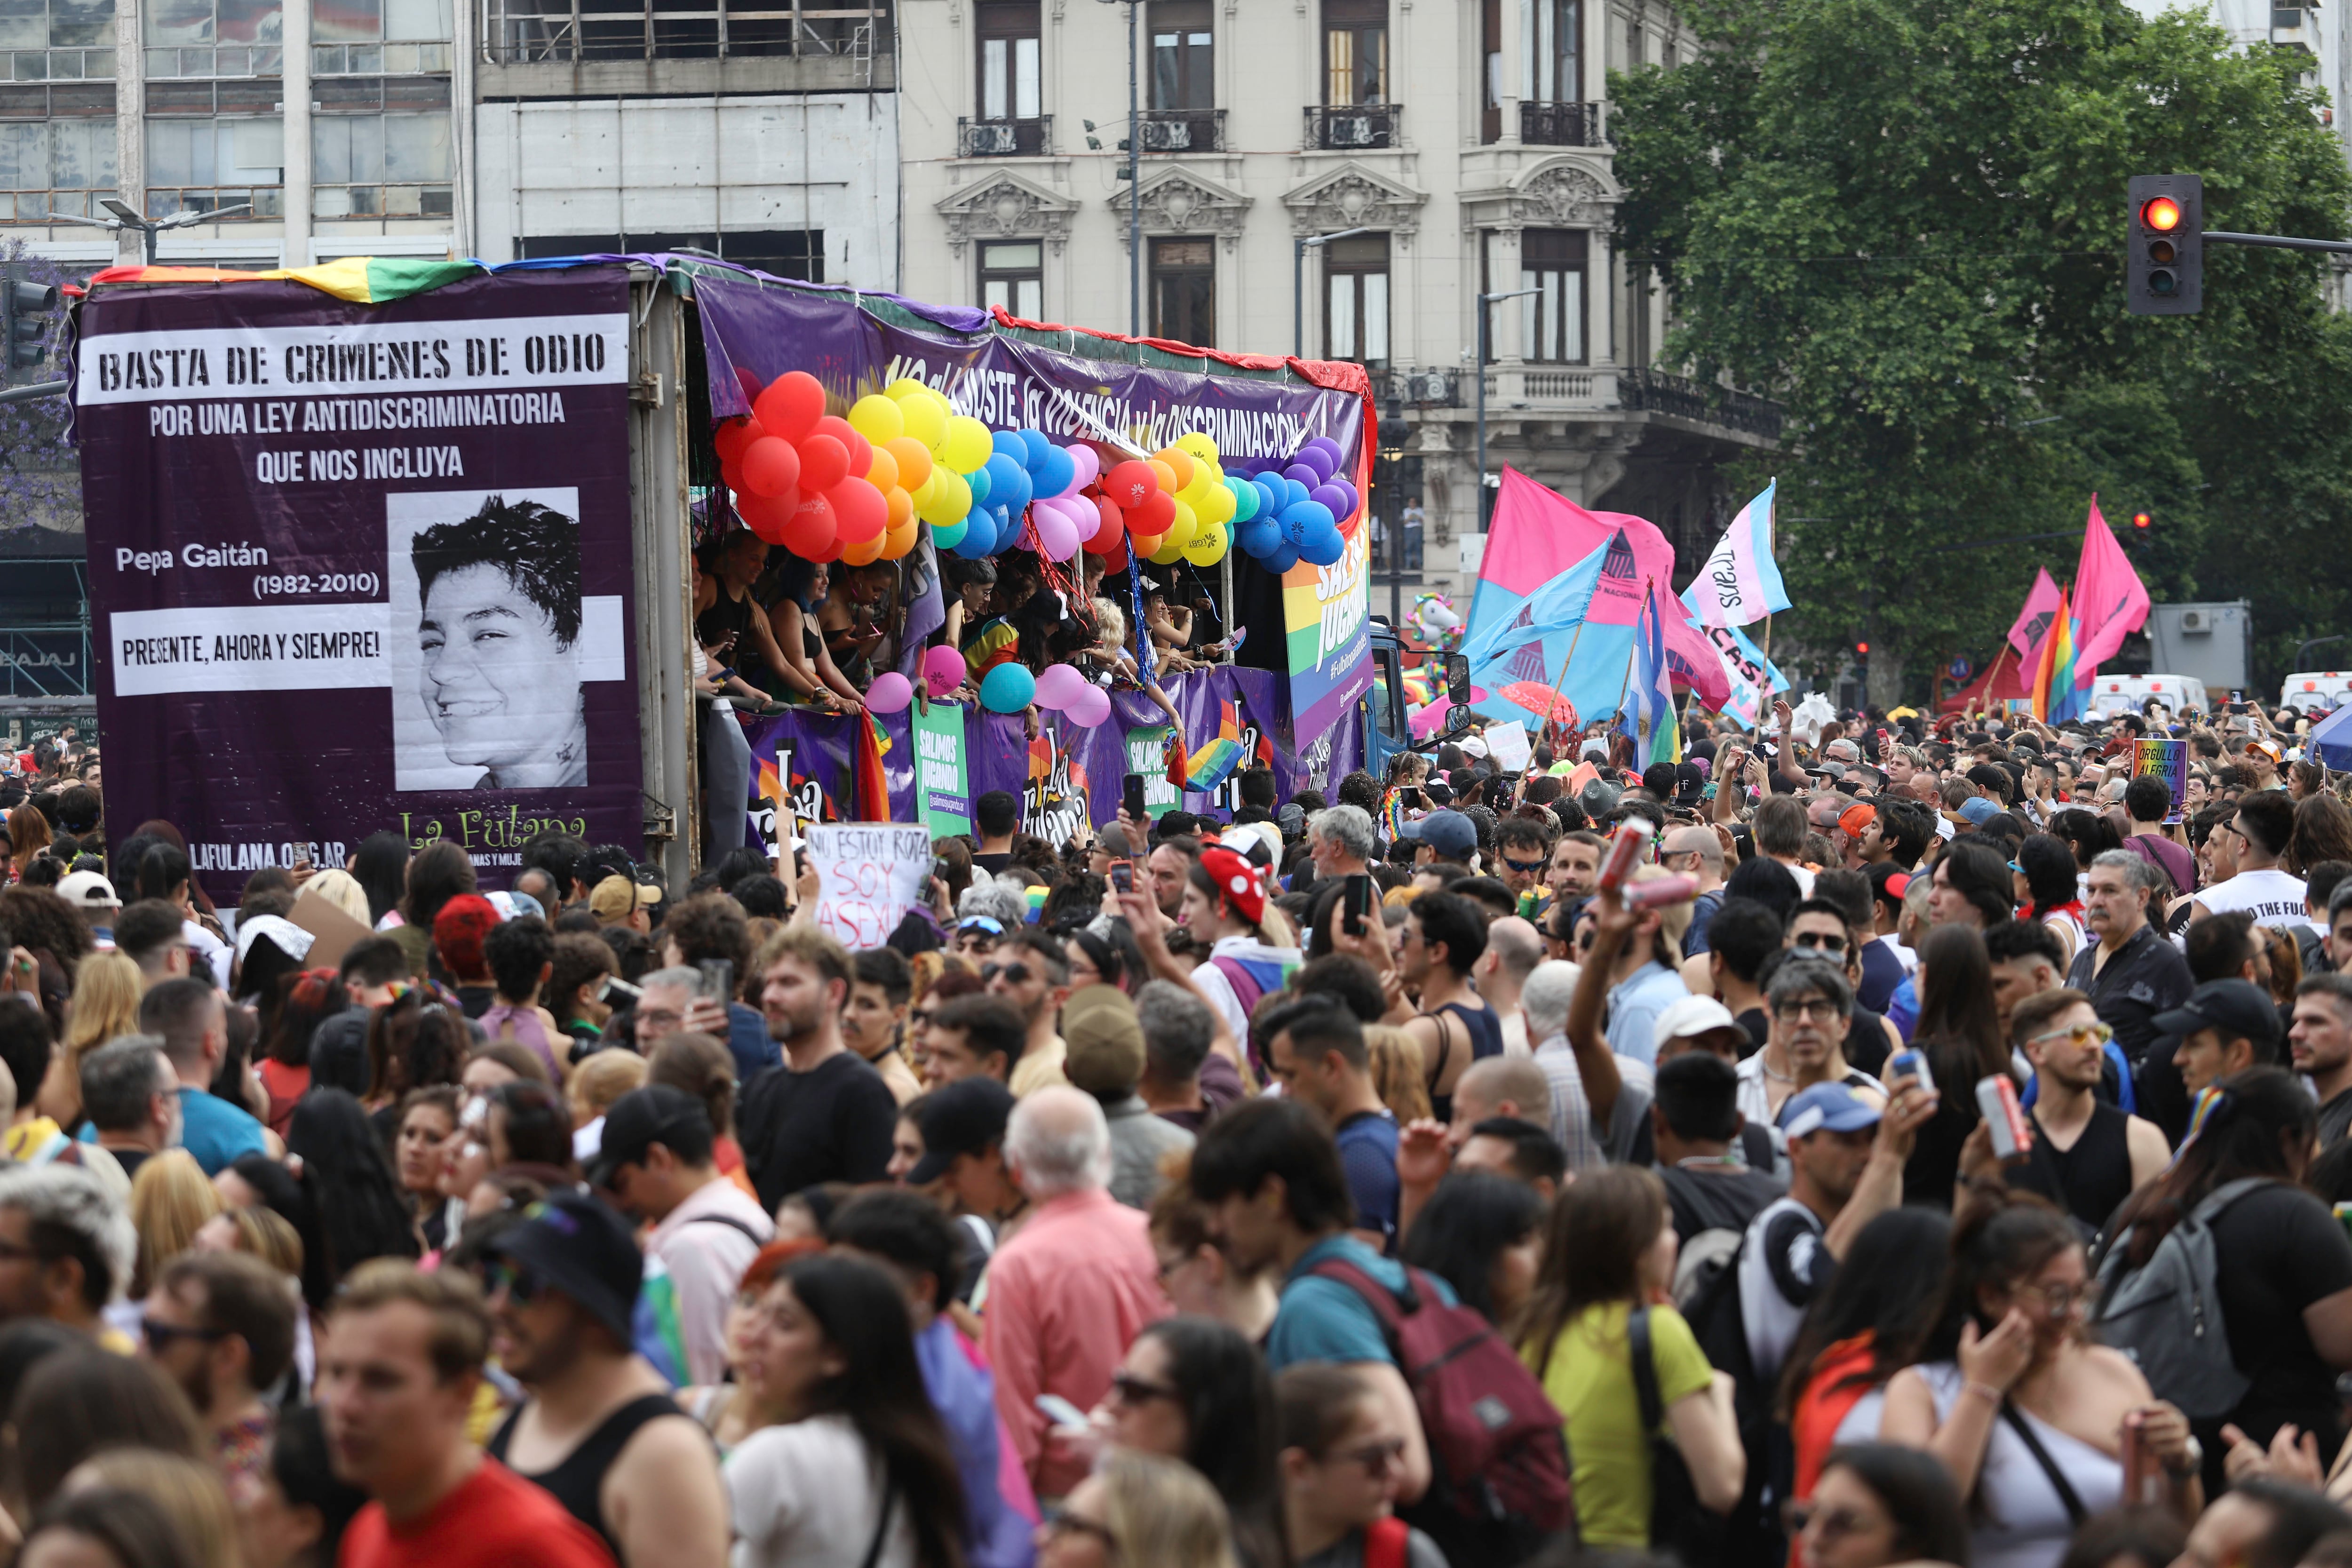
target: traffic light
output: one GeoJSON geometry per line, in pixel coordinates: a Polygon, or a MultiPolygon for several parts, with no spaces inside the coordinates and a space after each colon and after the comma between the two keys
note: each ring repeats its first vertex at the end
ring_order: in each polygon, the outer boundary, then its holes
{"type": "Polygon", "coordinates": [[[2152,515],[2145,510],[2134,511],[2131,517],[2131,526],[2137,531],[2147,531],[2152,526],[2152,515]]]}
{"type": "Polygon", "coordinates": [[[5,363],[0,365],[0,380],[14,381],[17,371],[37,369],[47,360],[50,322],[45,318],[58,307],[58,291],[55,286],[28,279],[29,264],[19,260],[5,263],[5,279],[0,279],[0,343],[5,344],[5,363]]]}
{"type": "Polygon", "coordinates": [[[2127,311],[2142,315],[2182,315],[2200,311],[2203,216],[2200,175],[2135,175],[2128,181],[2127,311]]]}

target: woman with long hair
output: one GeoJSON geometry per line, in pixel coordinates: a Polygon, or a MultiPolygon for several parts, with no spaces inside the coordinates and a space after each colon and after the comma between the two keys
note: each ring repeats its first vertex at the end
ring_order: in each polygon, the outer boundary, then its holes
{"type": "Polygon", "coordinates": [[[130,1213],[138,1238],[136,1263],[126,1293],[131,1300],[143,1300],[166,1265],[193,1247],[197,1232],[223,1206],[214,1186],[192,1155],[184,1150],[173,1149],[159,1152],[142,1163],[131,1184],[130,1213]]]}
{"type": "Polygon", "coordinates": [[[765,1386],[747,1381],[744,1370],[775,1325],[764,1308],[768,1293],[783,1266],[796,1258],[823,1253],[825,1244],[819,1237],[766,1243],[746,1267],[722,1326],[728,1369],[726,1380],[713,1384],[687,1386],[677,1390],[677,1403],[706,1427],[722,1459],[752,1433],[792,1418],[787,1408],[767,1398],[765,1386]]]}
{"type": "Polygon", "coordinates": [[[1783,1364],[1779,1397],[1796,1452],[1791,1496],[1801,1503],[1810,1497],[1829,1451],[1843,1445],[1877,1440],[1887,1382],[1908,1363],[1912,1347],[1931,1324],[1939,1303],[1952,1225],[1947,1214],[1925,1207],[1899,1207],[1878,1215],[1856,1235],[1827,1289],[1810,1308],[1783,1364]]]}
{"type": "Polygon", "coordinates": [[[138,1010],[145,982],[136,962],[116,952],[89,953],[79,965],[66,1012],[66,1030],[37,1089],[36,1106],[40,1114],[53,1119],[61,1129],[71,1131],[82,1118],[79,1069],[86,1053],[121,1035],[138,1033],[138,1010]]]}
{"type": "MultiPolygon", "coordinates": [[[[2294,809],[2291,837],[2282,861],[2283,868],[2295,877],[2306,877],[2311,868],[2326,861],[2352,861],[2352,809],[2324,788],[2299,800],[2294,809]]],[[[2300,762],[2293,765],[2298,769],[2310,765],[2300,762]]]]}
{"type": "Polygon", "coordinates": [[[425,847],[407,866],[405,887],[399,910],[401,923],[388,931],[408,956],[412,976],[421,980],[432,977],[436,962],[431,940],[434,920],[451,900],[478,891],[476,869],[464,850],[446,839],[425,847]]]}
{"type": "Polygon", "coordinates": [[[1973,1089],[1980,1079],[2011,1071],[2010,1051],[2000,1030],[1987,947],[1979,931],[1962,923],[1934,926],[1920,945],[1919,1014],[1912,1037],[1914,1047],[1925,1053],[1940,1092],[1936,1114],[1918,1130],[1913,1152],[1905,1166],[1905,1203],[1950,1208],[1963,1146],[1980,1121],[1973,1089]]]}
{"type": "Polygon", "coordinates": [[[193,1458],[204,1458],[209,1447],[185,1393],[152,1359],[117,1354],[92,1347],[49,1353],[26,1373],[9,1407],[6,1422],[17,1437],[8,1447],[9,1488],[19,1518],[47,1504],[60,1491],[68,1476],[87,1458],[106,1449],[127,1447],[158,1449],[193,1458]]]}
{"type": "Polygon", "coordinates": [[[2020,845],[2012,873],[2014,895],[2019,907],[2017,919],[2041,922],[2058,938],[2069,964],[2084,940],[2084,906],[2073,849],[2066,842],[2044,832],[2028,836],[2020,845]]]}
{"type": "Polygon", "coordinates": [[[11,880],[21,880],[29,863],[53,842],[53,835],[47,818],[35,805],[27,802],[14,808],[7,816],[8,834],[13,846],[11,880]]]}
{"type": "Polygon", "coordinates": [[[1293,1563],[1370,1562],[1376,1530],[1385,1535],[1388,1560],[1421,1563],[1444,1560],[1434,1541],[1393,1517],[1393,1506],[1402,1481],[1406,1436],[1388,1405],[1348,1364],[1305,1361],[1286,1368],[1276,1380],[1279,1473],[1283,1494],[1286,1542],[1293,1563]]]}
{"type": "MultiPolygon", "coordinates": [[[[2108,1225],[2109,1240],[2099,1259],[2099,1275],[2146,1266],[2164,1237],[2207,1198],[2235,1181],[2259,1181],[2207,1220],[2214,1250],[2218,1295],[2232,1364],[2249,1382],[2247,1393],[2221,1420],[2265,1447],[2284,1426],[2316,1436],[2320,1453],[2335,1454],[2347,1436],[2335,1377],[2352,1369],[2352,1245],[2326,1205],[2301,1185],[2315,1148],[2316,1112],[2311,1095],[2294,1076],[2278,1068],[2258,1068],[2224,1079],[2200,1093],[2190,1117],[2195,1130],[2163,1176],[2136,1191],[2108,1225]]],[[[2224,1444],[2207,1439],[2206,1481],[2218,1492],[2224,1444]]]]}
{"type": "Polygon", "coordinates": [[[365,893],[371,912],[370,925],[379,930],[404,920],[399,911],[405,893],[411,850],[406,836],[388,830],[373,834],[361,843],[351,858],[348,869],[365,893]]]}
{"type": "Polygon", "coordinates": [[[1741,1497],[1746,1473],[1728,1375],[1714,1372],[1683,1316],[1671,1305],[1653,1305],[1673,1284],[1677,1247],[1664,1184],[1654,1173],[1628,1164],[1584,1173],[1554,1201],[1541,1268],[1518,1332],[1518,1349],[1565,1419],[1579,1524],[1586,1544],[1648,1548],[1652,1516],[1652,1433],[1642,1428],[1631,1344],[1632,1313],[1643,1310],[1664,1424],[1682,1451],[1700,1503],[1716,1512],[1727,1512],[1741,1497]]]}
{"type": "Polygon", "coordinates": [[[0,890],[0,929],[8,931],[15,946],[25,949],[35,961],[39,1002],[54,1037],[64,1035],[68,1005],[80,962],[94,950],[94,940],[89,926],[74,906],[47,889],[16,885],[0,890]]]}
{"type": "Polygon", "coordinates": [[[1151,1568],[1234,1568],[1235,1554],[1228,1538],[1227,1511],[1210,1485],[1193,1469],[1167,1458],[1137,1452],[1115,1453],[1074,1489],[1061,1509],[1039,1526],[1035,1536],[1038,1568],[1112,1568],[1118,1564],[1150,1564],[1151,1568]]]}
{"type": "Polygon", "coordinates": [[[61,1497],[34,1516],[15,1562],[17,1568],[205,1568],[169,1512],[153,1498],[133,1489],[96,1487],[61,1497]]]}
{"type": "Polygon", "coordinates": [[[740,1379],[787,1418],[750,1435],[728,1457],[724,1467],[737,1534],[739,1568],[777,1568],[797,1563],[874,1563],[878,1568],[962,1568],[966,1554],[963,1489],[941,1419],[928,1396],[914,1351],[910,1321],[902,1288],[875,1263],[826,1254],[788,1262],[763,1297],[756,1342],[748,1343],[740,1379]]]}
{"type": "Polygon", "coordinates": [[[385,1005],[372,1010],[365,1038],[370,1076],[362,1105],[372,1113],[382,1116],[402,1103],[409,1093],[421,1089],[460,1082],[470,1037],[459,1014],[424,988],[411,988],[385,1005]]]}
{"type": "Polygon", "coordinates": [[[1093,1419],[1115,1451],[1141,1452],[1182,1461],[1204,1477],[1215,1489],[1232,1521],[1234,1551],[1242,1568],[1284,1568],[1282,1506],[1276,1476],[1277,1414],[1272,1381],[1255,1345],[1231,1326],[1212,1318],[1179,1316],[1150,1325],[1132,1342],[1093,1419]]]}
{"type": "Polygon", "coordinates": [[[2051,821],[2049,832],[2068,845],[2075,859],[2078,899],[2086,886],[2087,870],[2098,853],[2122,847],[2120,836],[2114,824],[2095,811],[2080,807],[2071,807],[2057,812],[2051,821]]]}
{"type": "Polygon", "coordinates": [[[320,1245],[305,1261],[305,1293],[308,1298],[316,1278],[331,1286],[362,1263],[377,1257],[414,1258],[420,1255],[412,1204],[404,1195],[384,1156],[377,1131],[356,1099],[341,1089],[322,1089],[305,1096],[298,1104],[285,1136],[290,1164],[299,1159],[299,1178],[315,1213],[325,1218],[320,1245]]]}
{"type": "Polygon", "coordinates": [[[237,1517],[220,1472],[209,1462],[184,1455],[135,1447],[114,1447],[93,1454],[67,1477],[62,1496],[135,1492],[156,1501],[173,1521],[180,1539],[192,1547],[196,1568],[242,1568],[237,1517]]]}
{"type": "MultiPolygon", "coordinates": [[[[1842,1446],[1828,1455],[1812,1501],[1798,1503],[1795,1513],[1797,1560],[1801,1568],[1888,1568],[1892,1564],[1924,1562],[1971,1568],[1971,1543],[1968,1515],[1950,1475],[1934,1458],[1907,1448],[1880,1443],[1842,1446]]],[[[1979,1559],[1975,1568],[1991,1568],[1979,1559]]]]}
{"type": "Polygon", "coordinates": [[[1442,1179],[1416,1217],[1401,1250],[1402,1261],[1443,1278],[1454,1288],[1459,1304],[1475,1309],[1498,1327],[1509,1330],[1532,1294],[1540,1258],[1546,1210],[1542,1199],[1525,1182],[1483,1171],[1455,1171],[1442,1179]]]}
{"type": "Polygon", "coordinates": [[[279,983],[280,997],[264,1030],[257,1074],[270,1099],[265,1123],[282,1137],[295,1104],[310,1086],[310,1039],[320,1023],[347,1010],[351,1001],[336,970],[320,968],[304,971],[279,983]]]}
{"type": "Polygon", "coordinates": [[[1897,1373],[1889,1384],[1880,1433],[1885,1441],[1923,1450],[1942,1463],[1972,1507],[1973,1561],[1982,1568],[2056,1568],[2080,1512],[2110,1509],[2122,1500],[2125,1429],[2128,1418],[2171,1478],[2177,1504],[2189,1519],[2202,1507],[2188,1420],[2177,1408],[2156,1400],[2137,1366],[2120,1352],[2092,1342],[2084,1329],[2095,1288],[2076,1231],[2069,1217],[2037,1194],[2013,1192],[1991,1179],[1971,1186],[1957,1215],[1937,1316],[1920,1343],[1918,1363],[1897,1373]]]}

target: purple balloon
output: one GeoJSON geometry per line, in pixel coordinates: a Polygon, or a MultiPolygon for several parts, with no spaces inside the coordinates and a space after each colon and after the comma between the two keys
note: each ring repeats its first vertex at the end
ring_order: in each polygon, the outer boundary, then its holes
{"type": "Polygon", "coordinates": [[[1334,472],[1345,467],[1346,458],[1345,451],[1337,441],[1328,437],[1318,437],[1311,439],[1302,446],[1302,457],[1306,451],[1320,451],[1328,456],[1334,472]]]}
{"type": "Polygon", "coordinates": [[[1330,487],[1340,492],[1344,500],[1345,505],[1334,507],[1335,513],[1343,519],[1353,515],[1360,504],[1360,496],[1351,482],[1343,479],[1335,479],[1330,481],[1330,487]]]}
{"type": "Polygon", "coordinates": [[[1310,444],[1302,447],[1293,459],[1293,467],[1303,466],[1312,470],[1317,476],[1309,484],[1310,489],[1328,480],[1338,469],[1338,464],[1332,454],[1318,445],[1310,444]]]}
{"type": "Polygon", "coordinates": [[[1334,482],[1328,482],[1310,490],[1310,499],[1328,509],[1335,517],[1343,518],[1351,514],[1353,509],[1349,496],[1334,482]]]}
{"type": "Polygon", "coordinates": [[[1312,465],[1301,459],[1293,463],[1284,470],[1283,477],[1287,480],[1299,485],[1309,493],[1328,478],[1327,474],[1318,470],[1312,465]]]}

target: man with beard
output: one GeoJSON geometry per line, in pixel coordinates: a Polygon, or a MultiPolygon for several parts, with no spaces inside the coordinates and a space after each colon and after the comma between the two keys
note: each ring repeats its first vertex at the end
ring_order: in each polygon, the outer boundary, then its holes
{"type": "Polygon", "coordinates": [[[1059,1031],[1060,1012],[1070,993],[1068,960],[1061,942],[1038,928],[1024,928],[999,945],[994,961],[983,970],[988,994],[1010,1005],[1022,1019],[1025,1039],[1019,1058],[1012,1066],[1010,1085],[1016,1096],[1024,1097],[1043,1088],[1068,1082],[1066,1070],[1067,1044],[1059,1031]]]}
{"type": "Polygon", "coordinates": [[[860,1184],[886,1180],[898,1110],[896,1100],[877,1070],[845,1045],[838,1023],[853,976],[849,956],[838,942],[814,926],[783,927],[765,942],[752,963],[769,1034],[781,1044],[785,1061],[746,1084],[738,1121],[746,1163],[763,1208],[772,1214],[786,1194],[833,1180],[860,1184]]]}
{"type": "Polygon", "coordinates": [[[2059,987],[2020,1000],[2011,1015],[2011,1040],[2033,1064],[2037,1094],[2029,1112],[2034,1131],[2027,1164],[2004,1173],[2009,1186],[2042,1194],[2095,1232],[2135,1190],[2162,1173],[2171,1155],[2165,1135],[2153,1122],[2127,1114],[2099,1097],[2105,1047],[2112,1034],[2083,992],[2059,987]]]}
{"type": "Polygon", "coordinates": [[[602,1536],[624,1568],[655,1564],[719,1568],[729,1553],[728,1505],[712,1447],[698,1423],[679,1407],[663,1378],[632,1350],[632,1325],[644,1262],[622,1216],[594,1198],[569,1191],[554,1194],[487,1243],[485,1271],[494,1354],[530,1395],[497,1427],[485,1452],[552,1495],[571,1514],[602,1536]]]}
{"type": "Polygon", "coordinates": [[[257,1500],[262,1489],[274,1419],[262,1395],[283,1379],[293,1357],[296,1302],[289,1281],[257,1258],[236,1252],[191,1252],[171,1262],[146,1300],[142,1325],[148,1355],[185,1392],[210,1440],[212,1454],[234,1500],[244,1506],[257,1500]]]}

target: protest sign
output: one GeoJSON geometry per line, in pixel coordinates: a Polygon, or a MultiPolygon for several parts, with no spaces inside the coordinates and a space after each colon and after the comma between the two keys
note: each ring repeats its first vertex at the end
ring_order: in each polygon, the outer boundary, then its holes
{"type": "Polygon", "coordinates": [[[912,906],[924,899],[933,861],[930,834],[919,824],[809,824],[805,829],[807,852],[820,879],[816,910],[817,924],[852,951],[880,947],[912,906]]]}
{"type": "Polygon", "coordinates": [[[971,833],[971,794],[966,752],[965,709],[954,703],[933,702],[919,706],[912,718],[917,768],[916,798],[920,822],[934,837],[971,833]]]}
{"type": "Polygon", "coordinates": [[[1506,773],[1521,772],[1528,766],[1531,757],[1531,747],[1526,728],[1517,723],[1503,723],[1488,727],[1485,733],[1491,759],[1506,773]]]}
{"type": "Polygon", "coordinates": [[[2168,824],[2179,822],[2183,817],[2188,759],[2188,743],[2185,740],[2150,739],[2137,741],[2132,776],[2152,774],[2164,780],[2170,794],[2170,805],[2165,820],[2168,824]]]}

